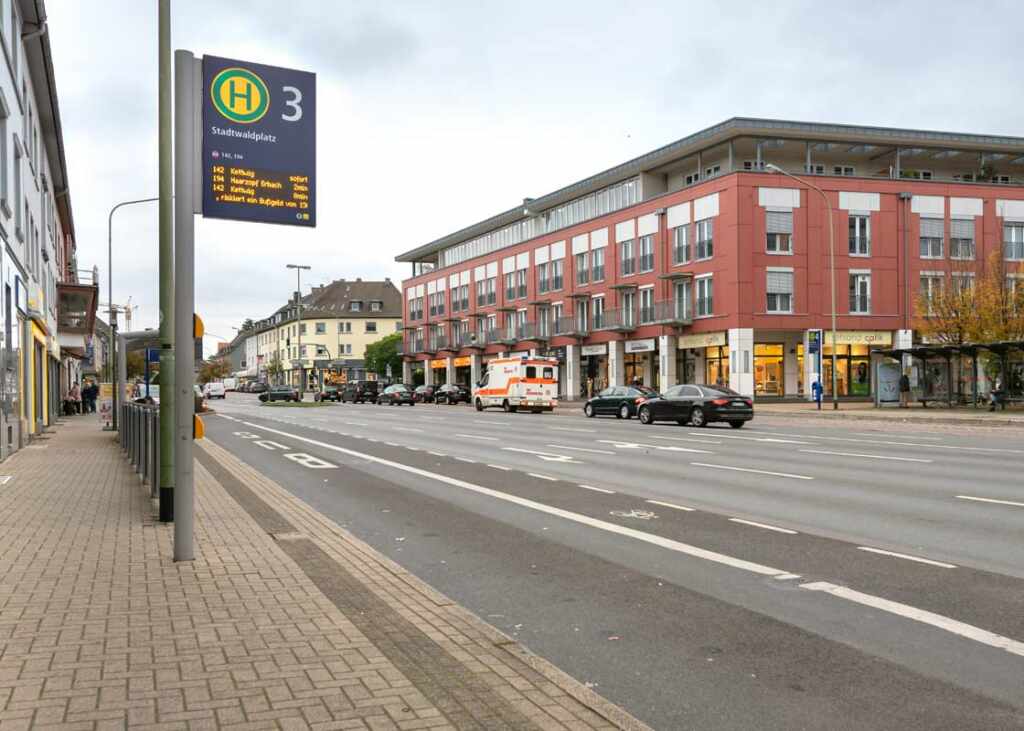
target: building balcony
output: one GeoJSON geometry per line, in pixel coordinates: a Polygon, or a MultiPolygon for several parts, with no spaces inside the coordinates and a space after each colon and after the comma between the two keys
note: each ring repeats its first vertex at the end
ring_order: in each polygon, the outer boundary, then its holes
{"type": "Polygon", "coordinates": [[[490,331],[487,339],[488,343],[493,343],[510,346],[513,345],[519,341],[517,330],[515,326],[510,325],[505,327],[495,329],[490,331]]]}
{"type": "Polygon", "coordinates": [[[528,322],[517,327],[517,335],[519,341],[545,342],[549,340],[550,336],[549,332],[550,330],[546,323],[528,322]]]}
{"type": "Polygon", "coordinates": [[[430,339],[429,344],[430,352],[434,353],[451,349],[451,345],[447,336],[436,336],[430,339]]]}
{"type": "Polygon", "coordinates": [[[654,324],[677,326],[682,326],[692,324],[693,318],[689,301],[683,300],[671,299],[655,303],[651,318],[654,324]]]}
{"type": "Polygon", "coordinates": [[[459,334],[455,340],[456,345],[460,348],[469,348],[482,349],[486,344],[486,339],[482,337],[480,333],[473,331],[467,331],[459,334]]]}
{"type": "Polygon", "coordinates": [[[623,333],[627,333],[635,331],[637,327],[637,319],[635,310],[631,309],[606,309],[601,318],[601,326],[596,328],[597,330],[623,333]]]}
{"type": "Polygon", "coordinates": [[[559,318],[555,321],[554,334],[556,335],[583,338],[588,336],[590,332],[589,327],[584,323],[579,322],[577,318],[573,316],[559,318]]]}
{"type": "Polygon", "coordinates": [[[430,347],[430,343],[424,340],[418,340],[413,343],[412,354],[430,355],[434,355],[434,350],[430,347]]]}

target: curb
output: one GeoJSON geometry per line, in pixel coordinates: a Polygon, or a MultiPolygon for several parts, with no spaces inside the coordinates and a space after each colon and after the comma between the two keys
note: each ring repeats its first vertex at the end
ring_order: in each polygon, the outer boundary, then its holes
{"type": "Polygon", "coordinates": [[[842,412],[838,414],[820,415],[816,411],[806,412],[761,411],[759,415],[785,418],[816,419],[824,421],[835,420],[870,421],[881,423],[915,424],[920,425],[934,424],[939,425],[952,425],[1024,428],[1024,419],[1016,419],[1007,417],[991,418],[966,417],[962,418],[944,417],[925,417],[901,416],[885,417],[869,413],[842,412]]]}

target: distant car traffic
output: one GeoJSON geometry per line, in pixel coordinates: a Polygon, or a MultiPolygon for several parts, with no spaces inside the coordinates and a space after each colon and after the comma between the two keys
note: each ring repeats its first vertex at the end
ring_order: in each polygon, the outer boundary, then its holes
{"type": "Polygon", "coordinates": [[[600,415],[613,415],[621,419],[630,419],[636,415],[640,404],[649,399],[660,396],[654,389],[644,386],[619,386],[606,388],[587,401],[583,408],[586,417],[594,417],[600,415]]]}
{"type": "Polygon", "coordinates": [[[377,403],[380,405],[396,405],[407,404],[411,406],[415,405],[415,402],[413,390],[406,384],[394,384],[384,389],[377,397],[377,403]]]}
{"type": "Polygon", "coordinates": [[[301,400],[298,390],[290,386],[274,386],[259,395],[259,400],[264,403],[277,401],[298,402],[301,400]]]}
{"type": "Polygon", "coordinates": [[[377,401],[380,384],[376,381],[356,380],[358,381],[350,381],[343,386],[340,399],[342,403],[349,402],[358,403],[369,402],[373,403],[377,401]]]}
{"type": "Polygon", "coordinates": [[[226,390],[224,384],[220,382],[211,382],[204,385],[204,394],[207,399],[219,398],[224,400],[226,397],[226,390]]]}
{"type": "Polygon", "coordinates": [[[469,388],[460,384],[445,384],[440,386],[435,390],[434,395],[435,403],[453,405],[460,402],[471,403],[472,398],[469,388]]]}
{"type": "Polygon", "coordinates": [[[657,421],[673,420],[680,424],[691,424],[696,427],[704,427],[713,422],[726,422],[733,428],[741,428],[745,423],[753,418],[753,404],[752,400],[739,394],[728,387],[687,384],[682,384],[668,389],[664,394],[647,400],[639,405],[638,414],[640,422],[644,424],[651,424],[657,421]]]}
{"type": "Polygon", "coordinates": [[[415,388],[413,392],[414,401],[425,403],[433,402],[435,398],[436,387],[432,385],[420,385],[415,388]]]}
{"type": "Polygon", "coordinates": [[[267,383],[263,382],[254,382],[248,387],[248,392],[253,393],[263,393],[267,391],[269,387],[267,383]]]}
{"type": "Polygon", "coordinates": [[[336,385],[327,385],[313,397],[315,401],[332,401],[337,402],[341,400],[341,388],[336,385]]]}

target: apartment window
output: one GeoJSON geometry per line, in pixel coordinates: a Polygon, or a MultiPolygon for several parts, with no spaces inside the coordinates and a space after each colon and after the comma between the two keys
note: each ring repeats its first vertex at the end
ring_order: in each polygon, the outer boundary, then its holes
{"type": "Polygon", "coordinates": [[[354,312],[358,312],[362,311],[362,302],[357,300],[350,301],[350,311],[354,312]]]}
{"type": "Polygon", "coordinates": [[[953,174],[953,181],[964,182],[972,182],[976,179],[973,173],[961,173],[959,174],[953,174]]]}
{"type": "Polygon", "coordinates": [[[20,143],[16,135],[12,138],[15,156],[13,169],[14,183],[14,193],[15,231],[16,235],[19,240],[24,240],[23,225],[22,177],[22,151],[20,143]]]}
{"type": "Polygon", "coordinates": [[[743,169],[748,171],[755,170],[764,170],[765,165],[764,161],[748,160],[743,160],[743,169]]]}
{"type": "Polygon", "coordinates": [[[338,322],[338,333],[351,333],[351,322],[338,322]]]}
{"type": "Polygon", "coordinates": [[[911,179],[932,180],[932,171],[928,170],[901,170],[900,174],[902,178],[911,179]]]}
{"type": "Polygon", "coordinates": [[[1024,260],[1024,223],[1008,223],[1004,225],[1004,259],[1011,260],[1017,261],[1024,260]]]}
{"type": "Polygon", "coordinates": [[[634,324],[636,316],[636,296],[633,291],[623,292],[621,304],[621,324],[631,326],[634,324]]]}
{"type": "Polygon", "coordinates": [[[605,301],[603,297],[596,297],[591,300],[591,318],[593,329],[601,329],[604,325],[604,303],[605,301]]]}
{"type": "Polygon", "coordinates": [[[1011,177],[1008,175],[996,175],[991,178],[991,182],[993,183],[1006,185],[1011,183],[1011,177]]]}
{"type": "Polygon", "coordinates": [[[769,269],[766,274],[767,280],[767,313],[793,313],[793,272],[773,270],[769,269]]]}
{"type": "Polygon", "coordinates": [[[921,274],[919,282],[919,292],[921,296],[927,303],[927,315],[933,315],[933,305],[934,299],[938,296],[941,291],[943,280],[942,275],[936,274],[921,274]]]}
{"type": "Polygon", "coordinates": [[[563,278],[564,260],[559,259],[559,260],[551,262],[551,290],[556,291],[563,289],[563,278]]]}
{"type": "Polygon", "coordinates": [[[691,259],[690,230],[689,225],[682,225],[673,229],[673,264],[677,265],[688,263],[691,259]]]}
{"type": "Polygon", "coordinates": [[[326,322],[315,322],[315,334],[326,334],[326,322]]]}
{"type": "Polygon", "coordinates": [[[382,311],[383,303],[379,301],[371,301],[370,306],[370,312],[377,312],[382,311]]]}
{"type": "Polygon", "coordinates": [[[975,259],[975,224],[973,219],[952,219],[950,223],[950,255],[951,259],[971,260],[975,259]]]}
{"type": "Polygon", "coordinates": [[[588,260],[589,256],[587,252],[582,252],[575,255],[575,259],[576,281],[577,285],[585,285],[589,283],[589,279],[590,273],[588,260]]]}
{"type": "Polygon", "coordinates": [[[700,176],[699,172],[695,172],[690,174],[686,175],[685,179],[685,183],[687,186],[692,185],[700,181],[700,176]]]}
{"type": "Polygon", "coordinates": [[[628,276],[636,273],[636,265],[634,245],[634,240],[630,239],[619,243],[620,259],[620,276],[628,276]]]}
{"type": "Polygon", "coordinates": [[[855,168],[852,166],[833,166],[833,174],[837,176],[855,176],[855,168]]]}
{"type": "Polygon", "coordinates": [[[703,277],[696,280],[697,293],[696,296],[696,315],[699,317],[713,315],[713,281],[712,277],[703,277]]]}
{"type": "Polygon", "coordinates": [[[673,308],[675,317],[679,319],[688,319],[690,315],[691,287],[691,282],[687,278],[676,282],[673,289],[674,297],[673,308]]]}
{"type": "Polygon", "coordinates": [[[299,334],[302,335],[306,335],[307,333],[307,327],[305,323],[301,323],[299,326],[299,334]]]}
{"type": "Polygon", "coordinates": [[[537,308],[536,315],[539,335],[543,337],[549,337],[552,331],[551,324],[551,308],[546,306],[541,306],[537,308]]]}
{"type": "Polygon", "coordinates": [[[640,316],[639,320],[641,324],[648,324],[654,322],[654,292],[653,288],[647,288],[639,291],[640,316]]]}
{"type": "Polygon", "coordinates": [[[959,272],[952,275],[951,282],[954,293],[963,293],[971,291],[974,285],[974,273],[959,272]]]}
{"type": "Polygon", "coordinates": [[[505,290],[505,300],[512,300],[516,298],[515,276],[513,272],[504,274],[505,290]]]}
{"type": "Polygon", "coordinates": [[[639,268],[640,272],[649,272],[654,270],[654,235],[645,235],[640,238],[639,255],[639,268]]]}
{"type": "Polygon", "coordinates": [[[538,293],[547,293],[550,289],[550,281],[548,277],[549,263],[541,263],[536,265],[536,268],[538,280],[538,293]]]}
{"type": "Polygon", "coordinates": [[[554,334],[559,334],[562,332],[563,314],[563,307],[562,303],[559,303],[552,305],[551,310],[554,334]]]}
{"type": "Polygon", "coordinates": [[[486,305],[486,280],[476,280],[476,298],[478,307],[486,305]]]}
{"type": "Polygon", "coordinates": [[[936,218],[920,218],[920,258],[943,258],[944,228],[944,220],[936,218]]]}
{"type": "Polygon", "coordinates": [[[496,277],[492,277],[486,280],[486,300],[488,305],[492,305],[496,303],[496,277]]]}
{"type": "Polygon", "coordinates": [[[459,289],[459,296],[461,304],[461,310],[466,312],[469,308],[469,284],[464,284],[459,289]]]}
{"type": "Polygon", "coordinates": [[[593,282],[599,282],[604,280],[605,276],[605,248],[600,248],[591,251],[592,279],[593,282]]]}
{"type": "Polygon", "coordinates": [[[582,300],[577,300],[575,306],[575,314],[577,331],[583,333],[589,332],[588,321],[589,310],[586,301],[582,300]]]}
{"type": "Polygon", "coordinates": [[[824,175],[825,171],[825,166],[822,164],[815,164],[805,164],[805,172],[809,174],[818,175],[824,175]]]}
{"type": "Polygon", "coordinates": [[[777,254],[792,254],[793,215],[791,211],[782,212],[774,211],[766,211],[766,228],[767,234],[766,249],[768,253],[777,254]]]}
{"type": "Polygon", "coordinates": [[[696,256],[697,260],[707,259],[713,257],[713,219],[708,218],[697,222],[697,251],[696,256]]]}
{"type": "Polygon", "coordinates": [[[870,312],[870,288],[871,278],[870,273],[852,272],[849,275],[850,314],[865,314],[870,312]]]}
{"type": "Polygon", "coordinates": [[[8,122],[9,112],[5,98],[0,91],[0,204],[6,216],[10,217],[11,213],[9,198],[8,152],[9,148],[8,139],[8,122]]]}
{"type": "Polygon", "coordinates": [[[520,269],[516,271],[516,294],[518,298],[525,298],[527,295],[527,277],[528,273],[527,269],[520,269]]]}
{"type": "Polygon", "coordinates": [[[721,165],[714,165],[710,167],[704,169],[704,178],[710,178],[719,175],[721,171],[721,165]]]}
{"type": "Polygon", "coordinates": [[[377,323],[374,321],[365,321],[365,333],[377,333],[377,323]]]}
{"type": "Polygon", "coordinates": [[[870,255],[870,217],[867,215],[850,214],[848,223],[849,237],[849,254],[852,256],[866,256],[870,255]]]}
{"type": "Polygon", "coordinates": [[[348,343],[344,345],[344,350],[346,355],[351,355],[353,351],[352,350],[352,344],[348,343]]]}

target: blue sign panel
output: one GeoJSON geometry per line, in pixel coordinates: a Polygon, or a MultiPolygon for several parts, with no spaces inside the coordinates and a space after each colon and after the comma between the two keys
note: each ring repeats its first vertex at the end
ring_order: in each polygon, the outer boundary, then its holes
{"type": "Polygon", "coordinates": [[[203,216],[246,221],[311,226],[316,226],[315,192],[316,76],[312,73],[210,56],[203,56],[203,132],[202,134],[203,216]]]}
{"type": "Polygon", "coordinates": [[[160,363],[160,348],[146,348],[146,361],[149,363],[160,363]]]}

